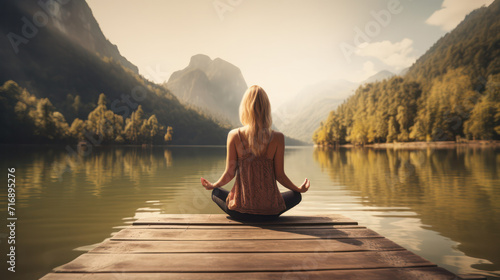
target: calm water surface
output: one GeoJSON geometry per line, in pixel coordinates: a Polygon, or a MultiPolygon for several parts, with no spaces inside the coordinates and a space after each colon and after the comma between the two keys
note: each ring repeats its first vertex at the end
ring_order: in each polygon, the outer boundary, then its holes
{"type": "MultiPolygon", "coordinates": [[[[290,211],[293,215],[338,213],[352,218],[427,259],[455,273],[476,273],[488,275],[490,279],[500,279],[500,149],[430,149],[426,150],[358,149],[324,150],[307,147],[296,148],[290,147],[285,152],[285,170],[294,182],[301,183],[306,176],[311,180],[312,186],[300,205],[290,211]]],[[[0,227],[0,240],[3,261],[1,279],[36,279],[92,248],[138,218],[161,213],[221,213],[198,182],[201,175],[213,181],[217,180],[225,167],[225,147],[171,147],[167,148],[107,147],[95,148],[77,157],[69,157],[64,148],[40,147],[1,147],[0,166],[5,178],[9,167],[16,167],[17,202],[16,207],[18,220],[16,229],[17,255],[16,277],[6,271],[7,231],[5,226],[0,227]]],[[[0,195],[1,220],[6,224],[6,187],[0,195]]]]}

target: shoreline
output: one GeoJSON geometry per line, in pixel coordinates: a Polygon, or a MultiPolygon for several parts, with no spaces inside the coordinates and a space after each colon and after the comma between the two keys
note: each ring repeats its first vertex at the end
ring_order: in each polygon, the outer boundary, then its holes
{"type": "Polygon", "coordinates": [[[348,144],[344,144],[336,146],[332,145],[314,145],[314,147],[325,148],[377,148],[384,149],[388,148],[399,149],[413,149],[436,148],[455,148],[459,147],[470,148],[492,148],[500,147],[500,140],[472,140],[470,141],[463,141],[459,142],[451,141],[443,141],[427,142],[423,141],[409,142],[380,143],[362,145],[348,144]]]}
{"type": "MultiPolygon", "coordinates": [[[[427,142],[423,141],[407,142],[381,143],[377,143],[361,145],[350,144],[334,145],[319,145],[315,144],[311,145],[287,145],[287,147],[299,148],[300,147],[329,148],[381,148],[379,149],[388,148],[416,149],[431,148],[454,148],[458,147],[471,148],[483,148],[500,147],[500,140],[472,140],[468,141],[463,141],[459,142],[451,141],[441,141],[427,142]]],[[[225,145],[204,145],[196,144],[198,145],[167,144],[157,145],[125,144],[120,144],[116,145],[110,144],[91,146],[103,148],[112,147],[119,147],[154,148],[193,147],[208,147],[225,148],[225,145]]],[[[79,145],[77,144],[52,144],[48,143],[40,144],[34,143],[30,144],[0,143],[0,147],[38,147],[42,146],[47,147],[64,147],[69,146],[74,147],[79,145]]]]}

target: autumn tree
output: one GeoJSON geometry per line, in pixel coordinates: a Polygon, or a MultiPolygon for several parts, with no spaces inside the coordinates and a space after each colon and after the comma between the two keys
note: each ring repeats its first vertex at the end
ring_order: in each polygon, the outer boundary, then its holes
{"type": "Polygon", "coordinates": [[[88,119],[85,123],[85,129],[89,134],[97,139],[101,139],[105,143],[113,142],[117,137],[121,135],[123,126],[123,117],[114,113],[113,111],[107,109],[106,103],[107,103],[105,94],[101,93],[99,97],[98,104],[96,108],[88,115],[88,119]]]}
{"type": "Polygon", "coordinates": [[[173,128],[170,126],[168,126],[167,129],[167,131],[165,135],[164,136],[164,141],[168,143],[172,141],[173,137],[173,128]]]}

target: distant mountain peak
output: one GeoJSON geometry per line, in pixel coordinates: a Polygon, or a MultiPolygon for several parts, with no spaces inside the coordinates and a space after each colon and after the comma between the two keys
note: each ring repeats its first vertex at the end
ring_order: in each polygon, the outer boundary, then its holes
{"type": "Polygon", "coordinates": [[[212,62],[212,60],[209,56],[202,54],[196,54],[198,55],[193,55],[190,60],[190,62],[188,66],[190,68],[198,68],[202,70],[206,70],[212,62]]]}
{"type": "Polygon", "coordinates": [[[191,57],[189,65],[185,68],[174,72],[170,77],[167,83],[163,85],[181,100],[189,104],[205,109],[222,122],[229,122],[234,125],[239,125],[239,118],[238,113],[239,103],[247,87],[247,85],[243,77],[240,69],[236,66],[220,58],[216,58],[212,60],[209,56],[202,54],[198,54],[191,57]]]}

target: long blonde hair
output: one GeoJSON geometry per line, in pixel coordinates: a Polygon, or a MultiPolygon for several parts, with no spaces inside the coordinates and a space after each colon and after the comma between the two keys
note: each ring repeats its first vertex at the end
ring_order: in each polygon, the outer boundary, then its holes
{"type": "Polygon", "coordinates": [[[266,92],[260,86],[254,85],[247,89],[243,97],[239,108],[240,120],[243,125],[247,126],[248,142],[249,147],[253,154],[257,155],[261,155],[270,140],[272,120],[271,113],[271,106],[266,92]]]}

